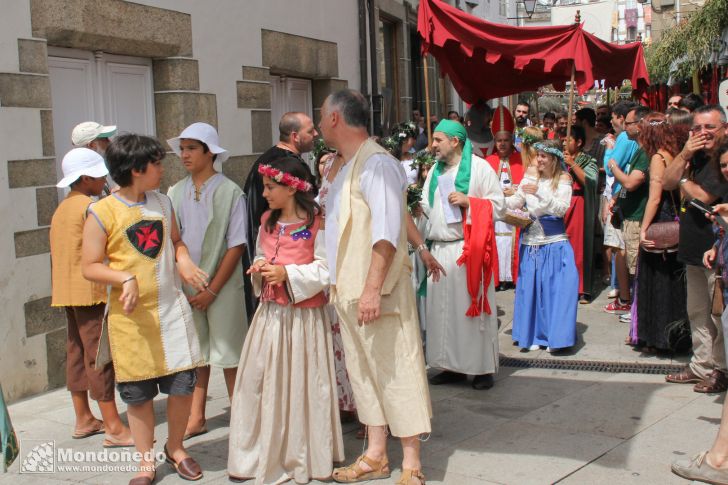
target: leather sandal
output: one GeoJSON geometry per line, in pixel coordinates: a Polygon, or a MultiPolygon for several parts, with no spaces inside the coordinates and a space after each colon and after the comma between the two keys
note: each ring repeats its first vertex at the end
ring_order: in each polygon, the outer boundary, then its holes
{"type": "Polygon", "coordinates": [[[130,480],[128,484],[129,485],[151,485],[154,481],[156,477],[156,470],[151,477],[141,476],[143,477],[136,477],[130,480]]]}
{"type": "Polygon", "coordinates": [[[375,460],[364,455],[360,455],[352,464],[345,467],[337,468],[333,470],[332,477],[337,483],[352,483],[370,480],[389,478],[391,474],[386,458],[380,461],[375,460]],[[372,471],[365,471],[359,465],[362,461],[370,467],[372,471]]]}
{"type": "Polygon", "coordinates": [[[425,478],[424,474],[422,474],[421,470],[403,469],[400,479],[395,485],[426,485],[425,478]]]}
{"type": "Polygon", "coordinates": [[[728,388],[728,379],[724,373],[718,370],[713,370],[713,372],[705,379],[695,385],[693,389],[695,392],[704,393],[718,393],[726,391],[728,388]]]}
{"type": "Polygon", "coordinates": [[[165,461],[174,467],[179,477],[185,480],[194,481],[201,479],[203,475],[201,468],[197,462],[190,456],[178,462],[173,459],[169,453],[165,443],[164,449],[165,457],[165,461]]]}
{"type": "Polygon", "coordinates": [[[689,367],[685,367],[681,372],[674,374],[668,374],[665,378],[666,382],[683,384],[692,383],[699,383],[703,380],[700,377],[693,373],[689,367]]]}

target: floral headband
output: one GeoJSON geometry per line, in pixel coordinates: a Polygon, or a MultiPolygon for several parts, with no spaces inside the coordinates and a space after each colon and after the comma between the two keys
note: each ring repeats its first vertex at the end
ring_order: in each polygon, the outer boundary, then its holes
{"type": "Polygon", "coordinates": [[[545,153],[549,154],[557,158],[562,162],[564,161],[564,156],[562,152],[557,148],[552,147],[548,146],[543,143],[537,143],[532,146],[538,151],[541,151],[545,153]]]}
{"type": "Polygon", "coordinates": [[[259,165],[258,169],[258,173],[262,175],[270,178],[280,184],[288,186],[302,192],[308,192],[312,190],[312,185],[308,182],[266,164],[267,165],[259,165]]]}
{"type": "Polygon", "coordinates": [[[533,146],[534,144],[543,140],[543,138],[529,133],[523,133],[522,138],[522,144],[525,144],[529,146],[533,146]]]}
{"type": "Polygon", "coordinates": [[[406,122],[400,123],[394,133],[395,136],[400,139],[404,139],[408,137],[417,138],[418,132],[417,126],[413,121],[406,122]]]}

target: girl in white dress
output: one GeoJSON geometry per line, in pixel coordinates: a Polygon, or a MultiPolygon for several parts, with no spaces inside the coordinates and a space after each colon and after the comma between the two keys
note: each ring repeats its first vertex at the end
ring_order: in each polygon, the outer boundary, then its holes
{"type": "Polygon", "coordinates": [[[231,479],[254,479],[257,485],[282,483],[292,479],[298,483],[306,483],[313,479],[328,479],[333,471],[333,463],[344,460],[343,443],[339,416],[330,321],[325,309],[326,301],[324,290],[329,283],[321,216],[299,158],[289,157],[258,167],[264,182],[264,195],[271,209],[262,216],[256,249],[256,256],[250,269],[256,294],[260,295],[260,302],[244,344],[232,402],[229,445],[228,472],[231,479]]]}

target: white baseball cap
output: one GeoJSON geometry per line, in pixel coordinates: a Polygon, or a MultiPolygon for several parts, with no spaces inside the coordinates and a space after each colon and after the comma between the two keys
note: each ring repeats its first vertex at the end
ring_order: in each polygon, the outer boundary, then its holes
{"type": "Polygon", "coordinates": [[[80,177],[84,175],[96,178],[107,176],[109,172],[105,164],[103,157],[93,150],[86,148],[74,148],[65,155],[62,162],[63,179],[57,183],[57,187],[68,187],[80,177]]]}
{"type": "Polygon", "coordinates": [[[168,144],[177,155],[180,156],[180,139],[191,139],[200,141],[207,145],[209,149],[212,153],[217,155],[216,161],[223,162],[229,157],[229,152],[223,148],[219,146],[219,137],[215,128],[207,123],[197,122],[190,125],[177,137],[167,140],[168,144]]]}
{"type": "Polygon", "coordinates": [[[89,121],[78,124],[72,131],[71,138],[73,146],[82,147],[99,138],[110,138],[116,134],[117,128],[115,125],[105,126],[93,121],[89,121]]]}

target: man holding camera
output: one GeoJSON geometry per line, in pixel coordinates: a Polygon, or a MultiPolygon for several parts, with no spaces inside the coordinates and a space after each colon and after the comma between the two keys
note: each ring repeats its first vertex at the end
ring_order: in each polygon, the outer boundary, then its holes
{"type": "MultiPolygon", "coordinates": [[[[701,256],[712,246],[715,239],[711,222],[701,211],[689,204],[684,204],[680,217],[680,235],[677,259],[687,265],[687,309],[691,327],[693,355],[688,366],[680,372],[666,376],[667,382],[680,383],[695,383],[694,391],[706,393],[724,392],[728,387],[723,332],[719,315],[713,315],[711,309],[716,280],[715,270],[704,268],[701,256]]],[[[664,189],[671,190],[679,186],[684,200],[697,199],[704,204],[711,205],[725,201],[728,196],[728,188],[716,164],[711,161],[713,152],[725,138],[728,130],[724,111],[717,105],[706,105],[695,110],[690,135],[683,149],[665,170],[663,182],[664,189]]]]}

